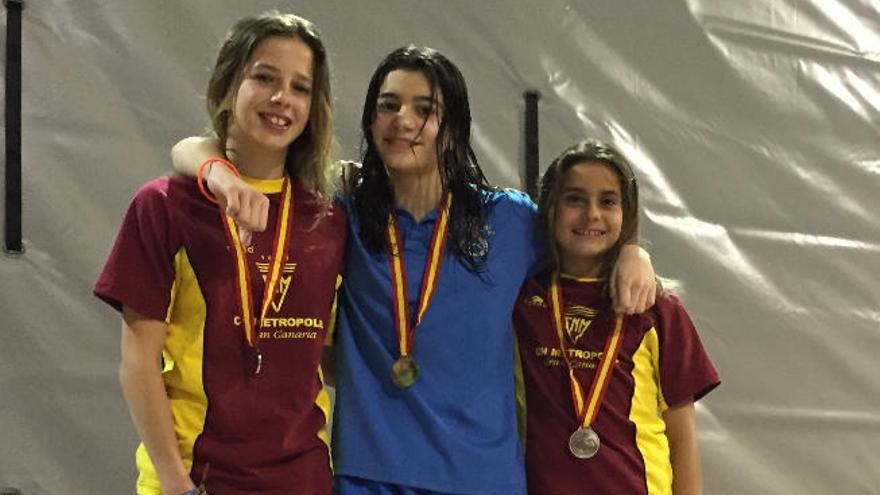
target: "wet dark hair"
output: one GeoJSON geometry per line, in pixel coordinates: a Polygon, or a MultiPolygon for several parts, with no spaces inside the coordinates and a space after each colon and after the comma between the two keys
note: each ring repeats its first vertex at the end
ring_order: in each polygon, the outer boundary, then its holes
{"type": "Polygon", "coordinates": [[[371,78],[365,99],[361,122],[362,136],[362,165],[349,171],[346,181],[360,225],[360,238],[368,249],[377,253],[386,248],[385,234],[389,216],[395,201],[394,192],[385,167],[377,152],[370,128],[377,116],[377,102],[380,90],[388,74],[395,70],[417,71],[424,75],[430,87],[432,100],[438,100],[437,95],[442,96],[441,119],[436,140],[439,172],[444,190],[452,193],[448,235],[448,244],[468,269],[477,272],[482,270],[488,252],[486,234],[486,192],[493,190],[480,167],[470,143],[471,119],[466,83],[459,69],[443,55],[431,48],[409,45],[391,52],[379,65],[371,78]]]}
{"type": "Polygon", "coordinates": [[[223,150],[227,147],[227,133],[233,117],[234,100],[253,52],[262,42],[271,37],[283,37],[299,39],[311,49],[313,58],[312,93],[309,120],[302,133],[288,148],[285,164],[287,173],[328,198],[332,198],[332,192],[338,176],[338,170],[331,155],[334,140],[329,68],[326,50],[315,26],[308,20],[298,16],[273,10],[257,16],[240,19],[230,30],[218,54],[206,92],[208,113],[223,150]]]}
{"type": "Polygon", "coordinates": [[[639,220],[638,185],[631,165],[623,155],[612,146],[597,140],[588,139],[577,143],[564,150],[551,164],[542,177],[539,196],[538,225],[540,231],[552,249],[553,257],[549,266],[554,269],[559,269],[559,254],[556,247],[555,234],[556,207],[559,199],[563,180],[566,172],[575,165],[586,163],[597,163],[605,165],[615,173],[619,180],[622,206],[622,221],[621,234],[611,250],[603,257],[600,270],[600,278],[608,279],[611,271],[616,264],[622,245],[639,243],[639,220]]]}

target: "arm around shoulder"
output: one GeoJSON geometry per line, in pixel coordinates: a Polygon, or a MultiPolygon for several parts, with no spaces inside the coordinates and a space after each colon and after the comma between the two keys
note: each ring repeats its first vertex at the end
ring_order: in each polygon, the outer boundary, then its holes
{"type": "MultiPolygon", "coordinates": [[[[220,204],[239,226],[241,236],[244,244],[249,244],[250,232],[260,232],[266,229],[269,207],[269,200],[263,193],[245,182],[223,164],[216,162],[207,166],[203,173],[203,179],[211,193],[215,195],[220,204]]],[[[173,169],[177,173],[195,178],[202,163],[213,157],[224,156],[217,139],[212,137],[188,137],[174,145],[171,152],[173,169]]]]}
{"type": "Polygon", "coordinates": [[[620,254],[611,274],[611,291],[614,304],[614,310],[619,314],[633,314],[642,313],[654,305],[656,294],[656,283],[654,269],[648,252],[638,245],[628,244],[621,247],[620,254]]]}
{"type": "Polygon", "coordinates": [[[219,141],[213,137],[192,136],[183,139],[174,145],[171,150],[172,166],[175,172],[181,175],[195,177],[198,171],[200,164],[210,157],[223,156],[219,141]]]}

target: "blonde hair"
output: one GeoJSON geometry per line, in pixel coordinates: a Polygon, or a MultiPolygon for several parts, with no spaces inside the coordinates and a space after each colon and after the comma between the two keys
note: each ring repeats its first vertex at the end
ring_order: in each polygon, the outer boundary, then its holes
{"type": "Polygon", "coordinates": [[[309,46],[313,55],[313,76],[311,108],[308,122],[302,134],[289,146],[285,162],[285,168],[288,174],[305,186],[314,190],[327,201],[332,199],[339,175],[338,166],[332,157],[335,146],[329,68],[327,54],[316,27],[309,21],[293,14],[287,14],[272,10],[261,15],[240,19],[230,30],[219,52],[206,92],[207,109],[213,128],[224,150],[227,146],[228,131],[231,121],[234,96],[243,78],[243,73],[252,54],[265,39],[275,36],[297,38],[309,46]]]}

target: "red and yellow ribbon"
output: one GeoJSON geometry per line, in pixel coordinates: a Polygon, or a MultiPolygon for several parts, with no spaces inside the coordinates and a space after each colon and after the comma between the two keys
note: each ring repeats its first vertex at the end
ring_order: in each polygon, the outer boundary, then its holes
{"type": "Polygon", "coordinates": [[[605,348],[599,363],[591,385],[586,397],[583,392],[583,388],[575,376],[568,354],[564,339],[563,304],[558,273],[553,273],[550,286],[550,298],[553,324],[559,340],[561,352],[567,367],[574,408],[580,425],[586,428],[590,427],[596,416],[604,398],[605,393],[610,382],[611,369],[616,360],[623,338],[623,315],[618,315],[613,332],[606,339],[605,348]]]}
{"type": "Polygon", "coordinates": [[[252,287],[253,282],[245,255],[245,249],[240,240],[237,227],[233,219],[221,207],[220,212],[227,238],[232,248],[234,258],[236,293],[241,313],[242,323],[247,343],[259,355],[259,330],[267,313],[277,289],[286,255],[293,223],[293,193],[289,177],[283,177],[281,205],[276,222],[268,273],[265,282],[259,320],[255,319],[252,287]]]}
{"type": "Polygon", "coordinates": [[[407,310],[408,304],[406,273],[403,257],[403,247],[394,213],[389,215],[387,235],[390,253],[391,276],[393,296],[393,312],[398,339],[400,356],[408,356],[412,353],[415,329],[420,323],[436,290],[439,272],[445,250],[449,212],[451,204],[451,193],[447,192],[440,204],[438,214],[428,251],[428,256],[422,282],[417,314],[414,322],[410,322],[410,316],[407,310]]]}

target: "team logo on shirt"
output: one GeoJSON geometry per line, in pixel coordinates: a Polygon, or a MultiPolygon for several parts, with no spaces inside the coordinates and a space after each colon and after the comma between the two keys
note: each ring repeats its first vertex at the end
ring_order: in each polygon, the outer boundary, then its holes
{"type": "Polygon", "coordinates": [[[532,307],[537,307],[546,308],[547,306],[545,302],[541,296],[537,295],[534,295],[524,301],[526,305],[532,307]]]}
{"type": "Polygon", "coordinates": [[[574,346],[586,332],[595,317],[599,313],[595,309],[579,305],[567,306],[565,312],[565,322],[566,330],[570,341],[574,346]]]}
{"type": "MultiPolygon", "coordinates": [[[[284,263],[282,275],[279,281],[277,291],[271,303],[271,308],[275,313],[279,313],[286,298],[292,279],[292,275],[297,267],[297,263],[284,263]]],[[[263,279],[264,284],[266,279],[269,269],[269,261],[258,261],[256,264],[257,268],[263,279]]]]}
{"type": "MultiPolygon", "coordinates": [[[[325,328],[324,319],[317,317],[289,316],[270,316],[262,319],[259,339],[290,340],[314,340],[319,338],[319,332],[325,328]]],[[[285,301],[292,282],[293,274],[297,267],[297,263],[286,262],[283,266],[277,289],[270,303],[270,308],[276,315],[280,313],[285,301]]],[[[262,256],[262,260],[255,263],[265,285],[270,265],[266,256],[262,256]]],[[[239,327],[242,323],[241,317],[237,314],[233,319],[233,324],[239,327]]]]}

